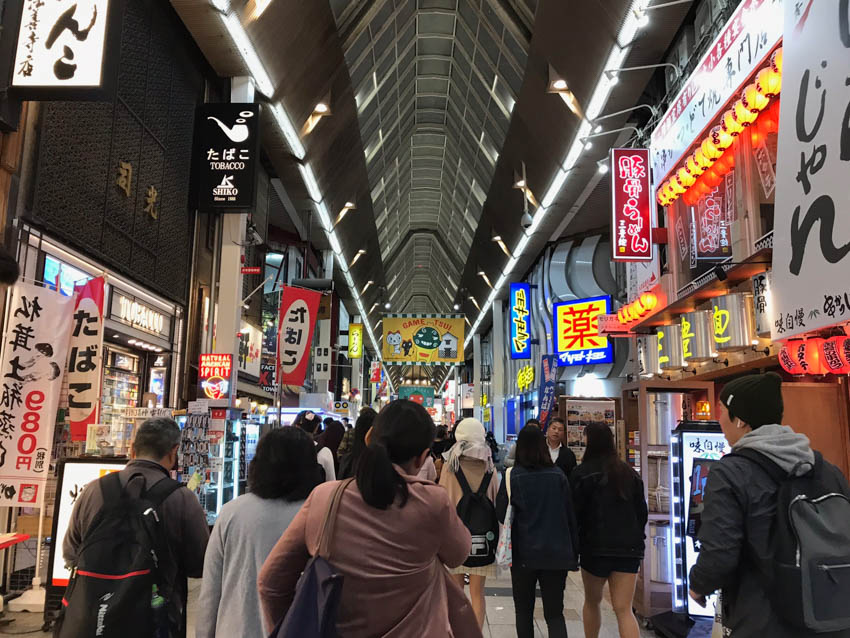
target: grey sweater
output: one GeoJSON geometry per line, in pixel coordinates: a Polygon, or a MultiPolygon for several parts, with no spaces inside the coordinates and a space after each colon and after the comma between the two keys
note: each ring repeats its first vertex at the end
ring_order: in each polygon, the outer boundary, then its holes
{"type": "Polygon", "coordinates": [[[263,638],[269,634],[263,627],[262,614],[257,593],[258,573],[271,550],[302,506],[303,501],[289,502],[279,499],[264,499],[249,493],[223,506],[212,533],[205,557],[202,587],[198,603],[198,616],[196,620],[196,638],[263,638]]]}

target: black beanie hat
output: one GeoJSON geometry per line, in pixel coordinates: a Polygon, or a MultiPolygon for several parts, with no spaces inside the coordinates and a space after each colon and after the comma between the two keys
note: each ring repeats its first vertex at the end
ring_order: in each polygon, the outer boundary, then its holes
{"type": "Polygon", "coordinates": [[[783,418],[784,408],[781,390],[782,378],[774,372],[758,375],[749,375],[733,380],[724,386],[719,396],[720,401],[727,407],[731,418],[740,419],[754,429],[766,424],[779,424],[783,418]]]}

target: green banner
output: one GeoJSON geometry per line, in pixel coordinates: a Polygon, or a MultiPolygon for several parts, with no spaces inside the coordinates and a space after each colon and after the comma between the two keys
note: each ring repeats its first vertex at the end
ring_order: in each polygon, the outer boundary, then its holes
{"type": "Polygon", "coordinates": [[[414,385],[410,386],[401,386],[398,393],[399,399],[407,399],[419,403],[425,407],[430,408],[434,406],[435,390],[432,386],[423,386],[414,385]]]}

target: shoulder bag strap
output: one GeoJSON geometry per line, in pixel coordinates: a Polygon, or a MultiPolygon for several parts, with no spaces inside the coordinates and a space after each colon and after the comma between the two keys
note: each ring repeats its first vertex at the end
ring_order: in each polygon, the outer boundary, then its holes
{"type": "Polygon", "coordinates": [[[173,492],[182,487],[182,483],[175,481],[168,477],[165,477],[158,481],[150,488],[145,492],[144,497],[153,504],[154,508],[158,508],[173,492]]]}
{"type": "Polygon", "coordinates": [[[461,468],[460,464],[458,464],[458,469],[455,476],[461,488],[464,495],[471,494],[472,492],[471,488],[461,468]]]}
{"type": "Polygon", "coordinates": [[[492,478],[493,472],[488,470],[483,477],[480,485],[477,491],[477,495],[482,497],[486,496],[489,485],[492,478]]]}
{"type": "Polygon", "coordinates": [[[345,489],[356,479],[351,478],[340,482],[335,489],[326,512],[322,530],[320,534],[318,555],[328,560],[330,559],[330,548],[333,537],[339,506],[345,489]]]}
{"type": "Polygon", "coordinates": [[[506,482],[506,489],[508,498],[508,502],[510,503],[511,495],[511,485],[510,478],[513,467],[511,467],[506,470],[505,480],[506,482]]]}
{"type": "Polygon", "coordinates": [[[748,459],[760,467],[764,472],[768,474],[775,483],[780,484],[789,478],[788,472],[786,472],[774,462],[766,456],[752,449],[744,448],[733,452],[729,456],[736,456],[748,459]]]}
{"type": "Polygon", "coordinates": [[[100,482],[100,486],[104,501],[104,504],[113,504],[119,501],[122,497],[123,490],[121,484],[119,474],[118,472],[111,472],[104,477],[100,482]]]}

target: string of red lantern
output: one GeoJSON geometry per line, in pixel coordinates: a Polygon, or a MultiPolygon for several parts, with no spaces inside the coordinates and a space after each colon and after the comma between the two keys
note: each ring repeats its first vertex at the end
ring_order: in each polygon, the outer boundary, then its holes
{"type": "Polygon", "coordinates": [[[817,338],[811,338],[803,340],[789,340],[782,348],[779,354],[779,363],[786,372],[793,375],[819,375],[834,374],[839,375],[850,374],[850,337],[844,336],[838,336],[827,339],[817,338]]]}

